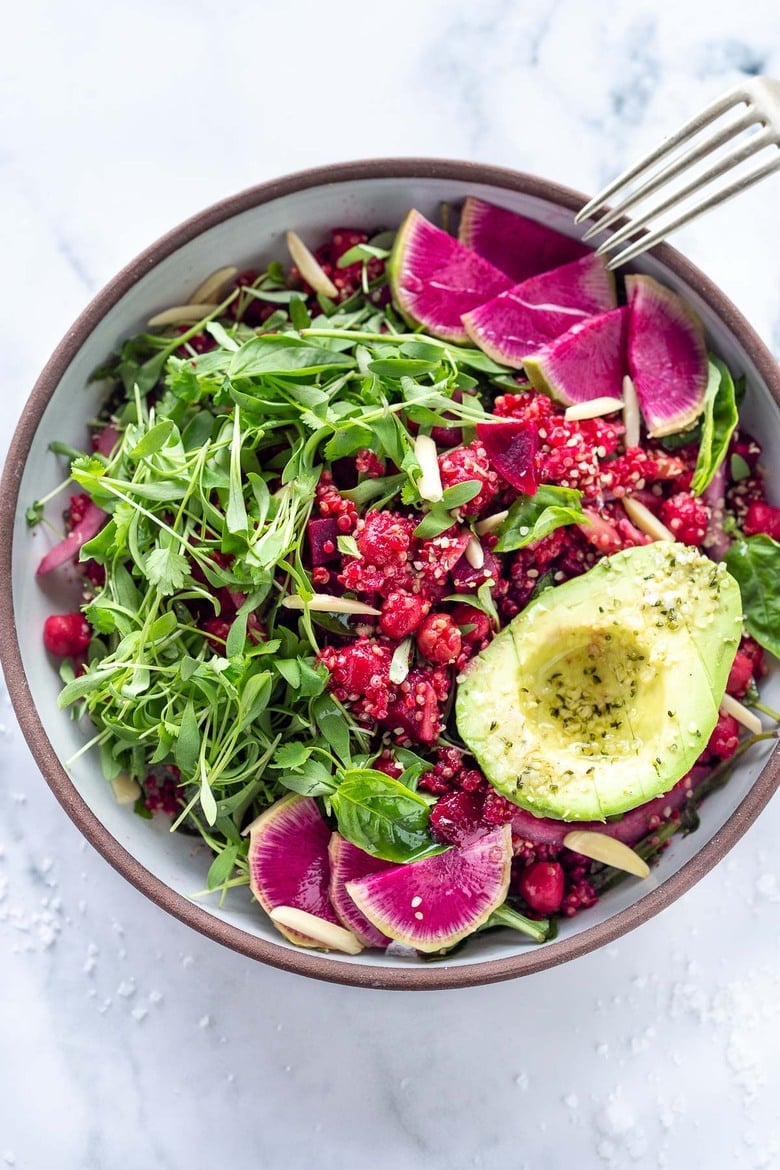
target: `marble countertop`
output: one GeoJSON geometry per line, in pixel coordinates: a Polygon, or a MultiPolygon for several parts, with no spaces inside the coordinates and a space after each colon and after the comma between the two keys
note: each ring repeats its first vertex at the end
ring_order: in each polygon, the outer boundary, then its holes
{"type": "MultiPolygon", "coordinates": [[[[777,856],[780,807],[775,801],[722,864],[679,903],[614,946],[523,981],[466,991],[417,994],[366,992],[320,984],[259,966],[193,933],[141,897],[83,842],[38,775],[4,692],[0,698],[0,1166],[29,1170],[185,1170],[193,1167],[444,1170],[594,1168],[772,1167],[780,1164],[777,1093],[780,1082],[780,885],[777,856]]],[[[113,273],[160,233],[216,198],[287,171],[339,159],[398,154],[461,157],[515,166],[591,192],[701,105],[749,73],[780,74],[780,16],[774,0],[744,0],[723,10],[702,0],[580,4],[575,0],[397,0],[393,6],[350,0],[339,6],[162,0],[104,5],[29,0],[4,22],[4,66],[0,76],[0,205],[5,273],[0,358],[5,406],[0,427],[1,456],[39,368],[78,312],[113,273]]],[[[676,243],[727,291],[776,353],[780,353],[776,179],[679,234],[676,243]]]]}

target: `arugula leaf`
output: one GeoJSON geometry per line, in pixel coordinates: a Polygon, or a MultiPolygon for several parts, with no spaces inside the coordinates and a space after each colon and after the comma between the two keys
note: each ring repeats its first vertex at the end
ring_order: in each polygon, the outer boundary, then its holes
{"type": "Polygon", "coordinates": [[[710,483],[727,454],[730,441],[738,423],[738,412],[734,382],[728,369],[722,361],[713,357],[709,360],[709,377],[705,395],[701,439],[692,481],[692,491],[698,495],[702,494],[710,483]]]}
{"type": "Polygon", "coordinates": [[[728,571],[738,582],[742,599],[745,626],[752,638],[780,659],[780,597],[777,586],[780,576],[780,543],[763,534],[740,539],[734,542],[725,553],[724,560],[728,571]]]}
{"type": "Polygon", "coordinates": [[[542,538],[560,527],[575,523],[583,523],[586,519],[581,503],[582,493],[576,490],[550,485],[540,485],[535,495],[520,495],[510,508],[508,516],[498,530],[499,538],[495,546],[497,552],[514,551],[542,538]]]}
{"type": "Polygon", "coordinates": [[[428,830],[429,804],[424,798],[384,773],[371,769],[356,769],[345,772],[343,780],[330,799],[341,834],[353,844],[370,854],[388,861],[403,863],[444,851],[443,847],[434,842],[428,830]]]}

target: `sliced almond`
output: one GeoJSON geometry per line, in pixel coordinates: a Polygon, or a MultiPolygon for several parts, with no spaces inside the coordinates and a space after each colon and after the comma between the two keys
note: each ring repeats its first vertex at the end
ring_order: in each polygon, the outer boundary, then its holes
{"type": "Polygon", "coordinates": [[[464,555],[469,565],[476,570],[481,569],[484,565],[485,558],[483,546],[476,538],[471,537],[464,551],[464,555]]]}
{"type": "Polygon", "coordinates": [[[564,419],[571,421],[576,421],[594,418],[614,413],[623,409],[624,403],[622,399],[609,396],[602,396],[567,407],[564,413],[564,419]]]}
{"type": "Polygon", "coordinates": [[[219,306],[214,303],[189,303],[185,305],[172,307],[161,312],[149,319],[147,323],[149,327],[155,327],[180,324],[194,324],[213,313],[219,306]]]}
{"type": "Polygon", "coordinates": [[[676,538],[669,528],[664,525],[645,505],[632,497],[628,496],[622,500],[623,506],[629,518],[636,527],[650,536],[655,540],[662,540],[674,542],[676,538]]]}
{"type": "Polygon", "coordinates": [[[290,906],[280,906],[271,910],[269,916],[275,923],[303,934],[321,944],[324,948],[354,955],[359,954],[363,948],[356,936],[349,930],[318,917],[308,912],[290,906]]]}
{"type": "Polygon", "coordinates": [[[763,726],[759,717],[728,693],[724,695],[719,708],[732,717],[753,734],[760,734],[763,730],[763,726]]]}
{"type": "Polygon", "coordinates": [[[438,459],[438,454],[435,442],[430,436],[418,433],[414,443],[414,453],[420,465],[422,472],[417,484],[418,490],[422,499],[432,503],[441,502],[443,495],[443,490],[438,459]]]}
{"type": "Polygon", "coordinates": [[[121,773],[111,780],[111,784],[117,803],[121,805],[130,805],[135,804],[142,791],[139,784],[135,780],[125,773],[121,773]]]}
{"type": "Polygon", "coordinates": [[[474,525],[474,530],[477,535],[482,535],[490,533],[498,529],[510,513],[506,510],[504,510],[487,517],[474,525]]]}
{"type": "Polygon", "coordinates": [[[309,249],[295,231],[287,231],[286,240],[291,257],[301,276],[315,291],[334,299],[338,297],[338,290],[309,249]]]}
{"type": "Polygon", "coordinates": [[[624,412],[623,419],[625,430],[624,442],[627,448],[638,446],[640,439],[640,413],[637,395],[632,379],[628,374],[623,377],[624,412]]]}
{"type": "Polygon", "coordinates": [[[646,878],[650,872],[649,866],[635,851],[622,842],[602,833],[586,830],[574,830],[566,835],[563,840],[563,845],[573,851],[592,859],[642,878],[646,878]]]}
{"type": "Polygon", "coordinates": [[[226,283],[237,275],[238,269],[233,266],[225,266],[213,272],[198,286],[189,299],[189,304],[207,303],[220,299],[219,294],[226,283]]]}
{"type": "Polygon", "coordinates": [[[313,611],[378,616],[381,611],[371,606],[357,600],[343,597],[338,597],[325,594],[316,594],[306,603],[299,595],[295,594],[284,597],[282,604],[285,608],[293,610],[301,610],[307,608],[313,611]]]}

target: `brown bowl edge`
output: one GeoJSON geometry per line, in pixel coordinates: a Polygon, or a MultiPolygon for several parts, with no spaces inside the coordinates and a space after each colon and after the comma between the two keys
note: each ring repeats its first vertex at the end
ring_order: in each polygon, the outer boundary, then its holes
{"type": "MultiPolygon", "coordinates": [[[[50,743],[34,703],[24,670],[16,630],[11,589],[0,598],[0,656],[11,701],[32,756],[60,804],[90,843],[122,875],[162,909],[222,945],[277,968],[334,983],[386,990],[434,990],[483,985],[535,973],[585,954],[620,937],[662,911],[694,885],[732,848],[761,812],[780,783],[780,745],[773,752],[745,798],[709,842],[675,874],[630,907],[573,937],[498,959],[452,967],[443,962],[409,969],[362,966],[270,943],[218,919],[173,890],[139,863],[105,828],[77,792],[50,743]]],[[[98,321],[145,273],[184,244],[215,225],[253,207],[306,188],[354,180],[391,177],[452,179],[518,191],[578,211],[587,197],[557,184],[504,168],[448,159],[390,158],[339,163],[298,172],[253,187],[209,206],[160,238],[126,266],[91,301],[56,348],[36,382],[11,441],[0,484],[0,574],[11,581],[13,531],[21,476],[40,419],[65,370],[98,321]]],[[[775,402],[780,406],[780,371],[766,346],[730,300],[701,271],[665,243],[650,253],[695,290],[749,351],[775,402]]]]}

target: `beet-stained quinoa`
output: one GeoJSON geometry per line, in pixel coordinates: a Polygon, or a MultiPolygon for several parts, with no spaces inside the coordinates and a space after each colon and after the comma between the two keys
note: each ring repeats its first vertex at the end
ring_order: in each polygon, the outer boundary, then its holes
{"type": "MultiPolygon", "coordinates": [[[[680,541],[714,553],[725,534],[780,538],[780,511],[766,501],[757,441],[739,430],[732,435],[717,493],[691,491],[699,444],[647,439],[626,449],[621,415],[572,421],[561,406],[507,372],[465,362],[446,389],[451,401],[394,410],[395,430],[365,428],[365,445],[345,443],[332,459],[313,454],[311,499],[297,510],[300,538],[295,552],[252,608],[250,583],[234,579],[239,551],[204,513],[200,530],[206,561],[189,560],[177,577],[174,564],[162,584],[166,613],[176,612],[192,661],[230,660],[237,652],[276,671],[265,702],[282,711],[297,689],[309,699],[331,695],[363,766],[410,783],[430,803],[428,830],[435,843],[458,846],[502,823],[513,826],[511,904],[531,918],[574,914],[593,905],[614,874],[562,845],[565,826],[531,816],[495,792],[458,739],[450,709],[459,673],[541,589],[580,576],[604,556],[652,540],[629,516],[622,502],[629,497],[644,505],[680,541]],[[579,494],[582,518],[510,553],[498,552],[499,534],[488,519],[509,510],[520,494],[497,471],[475,429],[480,407],[535,434],[534,479],[579,494]],[[443,530],[419,530],[427,509],[408,487],[415,436],[422,430],[436,442],[442,491],[470,486],[443,530]],[[350,618],[312,612],[307,622],[278,602],[303,582],[309,593],[356,598],[367,611],[350,618]],[[282,649],[263,652],[281,635],[282,649]]],[[[327,349],[329,329],[375,337],[355,359],[362,372],[391,359],[382,347],[381,334],[406,331],[389,304],[383,248],[375,243],[345,266],[340,258],[370,243],[363,232],[337,228],[315,257],[339,295],[325,301],[292,270],[244,271],[233,279],[209,328],[178,326],[134,340],[103,371],[112,383],[104,417],[92,443],[111,468],[116,438],[139,421],[138,395],[157,412],[145,418],[146,433],[170,415],[181,434],[208,408],[216,424],[252,404],[213,388],[221,367],[208,361],[251,340],[308,328],[327,349]]],[[[175,816],[183,830],[200,833],[215,855],[208,885],[222,889],[248,881],[242,827],[289,788],[327,797],[327,789],[286,782],[325,754],[312,753],[298,765],[280,751],[288,740],[307,736],[302,725],[268,723],[269,743],[256,784],[228,809],[232,790],[209,790],[219,814],[211,818],[192,761],[171,735],[167,750],[120,742],[84,689],[74,695],[76,714],[89,713],[98,730],[106,775],[128,774],[138,785],[137,812],[175,816]]],[[[723,711],[695,768],[668,794],[608,825],[605,831],[652,854],[691,813],[690,792],[739,747],[740,726],[723,711]]],[[[88,626],[106,590],[106,572],[120,563],[99,541],[94,557],[75,561],[84,577],[84,613],[49,616],[43,640],[53,655],[73,663],[75,678],[88,678],[125,633],[121,626],[88,626]]],[[[274,445],[259,436],[243,470],[257,469],[272,499],[284,489],[284,458],[292,437],[283,431],[274,445]]],[[[765,670],[761,645],[744,636],[726,690],[738,700],[752,693],[765,670]]],[[[64,517],[71,535],[103,505],[116,516],[105,497],[91,490],[72,495],[64,517]]],[[[232,503],[227,483],[215,481],[209,492],[213,507],[227,516],[232,503]]],[[[172,526],[178,501],[156,514],[172,526]]],[[[295,404],[313,413],[322,405],[314,396],[295,404]]],[[[411,355],[408,370],[427,359],[411,355]]],[[[255,480],[254,499],[266,498],[255,480]]],[[[326,734],[316,716],[310,727],[326,734]]],[[[96,484],[106,467],[92,471],[96,484]]]]}

